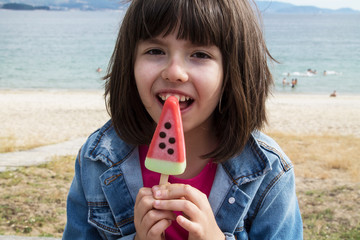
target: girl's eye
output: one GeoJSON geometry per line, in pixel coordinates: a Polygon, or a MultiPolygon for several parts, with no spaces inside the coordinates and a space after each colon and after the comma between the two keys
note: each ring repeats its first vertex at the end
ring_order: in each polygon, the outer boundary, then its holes
{"type": "Polygon", "coordinates": [[[198,58],[205,59],[211,58],[209,55],[203,52],[195,52],[193,55],[192,53],[192,57],[198,58]]]}
{"type": "Polygon", "coordinates": [[[151,49],[147,51],[146,54],[153,55],[164,55],[165,54],[162,50],[158,49],[151,49]]]}

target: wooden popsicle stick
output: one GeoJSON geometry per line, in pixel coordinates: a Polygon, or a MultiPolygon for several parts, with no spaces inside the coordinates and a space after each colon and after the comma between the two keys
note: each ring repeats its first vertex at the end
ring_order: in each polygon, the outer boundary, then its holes
{"type": "MultiPolygon", "coordinates": [[[[169,175],[163,174],[161,174],[160,178],[159,185],[163,185],[168,183],[168,181],[169,175]]],[[[165,232],[162,233],[162,238],[165,239],[165,232]]]]}
{"type": "Polygon", "coordinates": [[[167,184],[168,182],[169,175],[163,174],[161,174],[159,185],[167,184]]]}

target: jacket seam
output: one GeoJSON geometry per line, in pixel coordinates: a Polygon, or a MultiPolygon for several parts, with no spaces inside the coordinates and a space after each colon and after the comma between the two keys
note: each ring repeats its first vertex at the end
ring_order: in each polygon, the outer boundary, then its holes
{"type": "Polygon", "coordinates": [[[246,178],[251,176],[256,175],[264,170],[260,170],[256,172],[252,173],[248,175],[243,176],[245,175],[243,175],[235,179],[234,179],[225,165],[223,165],[223,167],[227,174],[230,178],[233,184],[237,185],[239,184],[238,181],[239,179],[246,178]]]}
{"type": "Polygon", "coordinates": [[[235,230],[235,231],[240,232],[242,232],[244,229],[243,225],[242,227],[237,227],[235,230]]]}
{"type": "Polygon", "coordinates": [[[269,150],[275,153],[280,159],[284,167],[285,172],[286,171],[289,171],[290,168],[291,170],[291,168],[287,162],[285,160],[282,154],[275,148],[270,146],[264,142],[260,140],[257,141],[262,145],[260,146],[262,146],[268,150],[269,150]]]}
{"type": "Polygon", "coordinates": [[[245,176],[241,176],[237,178],[234,180],[232,181],[237,184],[238,182],[237,183],[238,180],[243,178],[247,178],[253,175],[257,175],[259,173],[263,171],[261,170],[260,170],[256,172],[245,176]]]}
{"type": "Polygon", "coordinates": [[[108,202],[104,201],[105,202],[88,202],[88,206],[97,207],[99,207],[108,206],[108,202]]]}
{"type": "Polygon", "coordinates": [[[99,231],[102,235],[105,240],[109,240],[108,239],[105,232],[104,231],[99,229],[99,231]]]}
{"type": "MultiPolygon", "coordinates": [[[[229,176],[230,176],[233,182],[233,183],[238,184],[238,180],[243,178],[247,178],[251,176],[256,175],[262,172],[264,170],[262,169],[258,171],[245,176],[243,175],[235,179],[231,176],[231,174],[227,171],[229,176]]],[[[254,144],[251,144],[251,149],[252,149],[255,154],[256,152],[256,154],[263,164],[264,166],[266,165],[266,161],[263,158],[259,152],[254,146],[254,144]]],[[[255,143],[254,139],[252,143],[255,143]]]]}
{"type": "Polygon", "coordinates": [[[119,229],[115,229],[107,226],[96,221],[92,218],[93,214],[91,213],[93,212],[90,208],[90,216],[89,221],[90,221],[99,227],[104,229],[113,233],[120,233],[120,230],[119,229]]]}
{"type": "Polygon", "coordinates": [[[104,229],[113,233],[121,233],[119,232],[121,231],[117,230],[114,229],[99,223],[91,218],[89,220],[99,227],[103,228],[104,229]]]}
{"type": "Polygon", "coordinates": [[[121,160],[115,163],[114,164],[111,160],[112,164],[111,167],[113,167],[120,164],[128,158],[132,153],[134,151],[135,147],[133,147],[128,153],[128,154],[124,156],[121,160]]]}
{"type": "MultiPolygon", "coordinates": [[[[100,153],[94,157],[98,156],[101,156],[105,158],[105,159],[111,163],[110,168],[122,163],[122,162],[130,156],[134,149],[133,147],[120,161],[116,162],[115,162],[108,158],[108,156],[104,154],[100,153]]],[[[98,146],[101,141],[101,140],[105,134],[112,126],[112,124],[110,124],[101,134],[96,143],[96,144],[91,150],[89,154],[92,155],[93,155],[95,150],[98,146]]]]}
{"type": "MultiPolygon", "coordinates": [[[[254,146],[254,144],[251,145],[252,150],[256,152],[257,155],[261,160],[264,165],[266,165],[266,159],[265,161],[259,152],[254,146]]],[[[254,141],[255,143],[255,140],[254,141]]]]}
{"type": "MultiPolygon", "coordinates": [[[[258,151],[254,146],[255,145],[251,144],[251,148],[256,154],[262,162],[265,167],[266,163],[266,162],[258,151]]],[[[264,169],[260,170],[254,173],[250,174],[246,176],[241,176],[234,180],[238,181],[238,180],[243,178],[253,176],[251,175],[256,175],[262,172],[263,170],[264,169]]]]}
{"type": "Polygon", "coordinates": [[[96,149],[102,138],[109,129],[110,129],[111,125],[111,123],[101,134],[100,138],[98,139],[96,144],[92,150],[90,151],[90,155],[92,155],[95,149],[96,149]]]}
{"type": "Polygon", "coordinates": [[[116,226],[119,227],[123,226],[124,225],[129,222],[133,221],[134,219],[134,217],[129,217],[131,218],[123,219],[122,221],[118,222],[116,222],[116,226]]]}
{"type": "Polygon", "coordinates": [[[277,183],[280,178],[285,172],[286,171],[281,171],[270,183],[266,188],[262,195],[261,194],[260,199],[258,203],[255,208],[254,213],[251,219],[255,219],[255,218],[258,213],[265,198],[272,187],[277,183]]]}
{"type": "Polygon", "coordinates": [[[108,185],[114,181],[119,177],[123,175],[121,174],[116,174],[118,175],[114,175],[110,177],[105,179],[104,182],[105,185],[108,185]]]}
{"type": "Polygon", "coordinates": [[[236,180],[237,179],[234,179],[228,170],[225,165],[222,164],[223,168],[227,174],[230,178],[233,184],[237,185],[238,184],[236,180]]]}
{"type": "Polygon", "coordinates": [[[96,156],[100,156],[99,155],[104,157],[105,158],[112,164],[111,167],[114,165],[114,162],[111,160],[105,155],[101,153],[96,156]]]}

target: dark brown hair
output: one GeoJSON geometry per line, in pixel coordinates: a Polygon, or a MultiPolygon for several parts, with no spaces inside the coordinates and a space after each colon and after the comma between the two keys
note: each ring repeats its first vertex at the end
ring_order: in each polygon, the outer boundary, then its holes
{"type": "Polygon", "coordinates": [[[213,113],[215,121],[214,128],[217,134],[219,147],[202,157],[212,157],[216,161],[224,161],[238,153],[243,149],[250,136],[252,131],[261,129],[266,121],[265,102],[273,81],[268,66],[268,59],[273,60],[265,44],[259,22],[259,17],[255,10],[255,3],[244,0],[132,0],[121,25],[116,44],[109,66],[105,86],[105,94],[108,108],[115,130],[124,141],[131,144],[149,144],[156,125],[144,107],[138,93],[134,76],[134,66],[136,46],[138,41],[162,35],[166,36],[179,26],[178,38],[189,40],[196,44],[215,45],[220,49],[223,58],[224,76],[222,95],[219,106],[213,113]]]}

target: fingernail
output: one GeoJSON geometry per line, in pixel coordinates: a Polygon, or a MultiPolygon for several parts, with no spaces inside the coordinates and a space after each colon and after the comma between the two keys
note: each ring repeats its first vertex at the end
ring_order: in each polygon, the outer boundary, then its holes
{"type": "Polygon", "coordinates": [[[160,190],[156,190],[155,193],[155,197],[157,197],[157,198],[161,197],[161,191],[160,190]]]}

